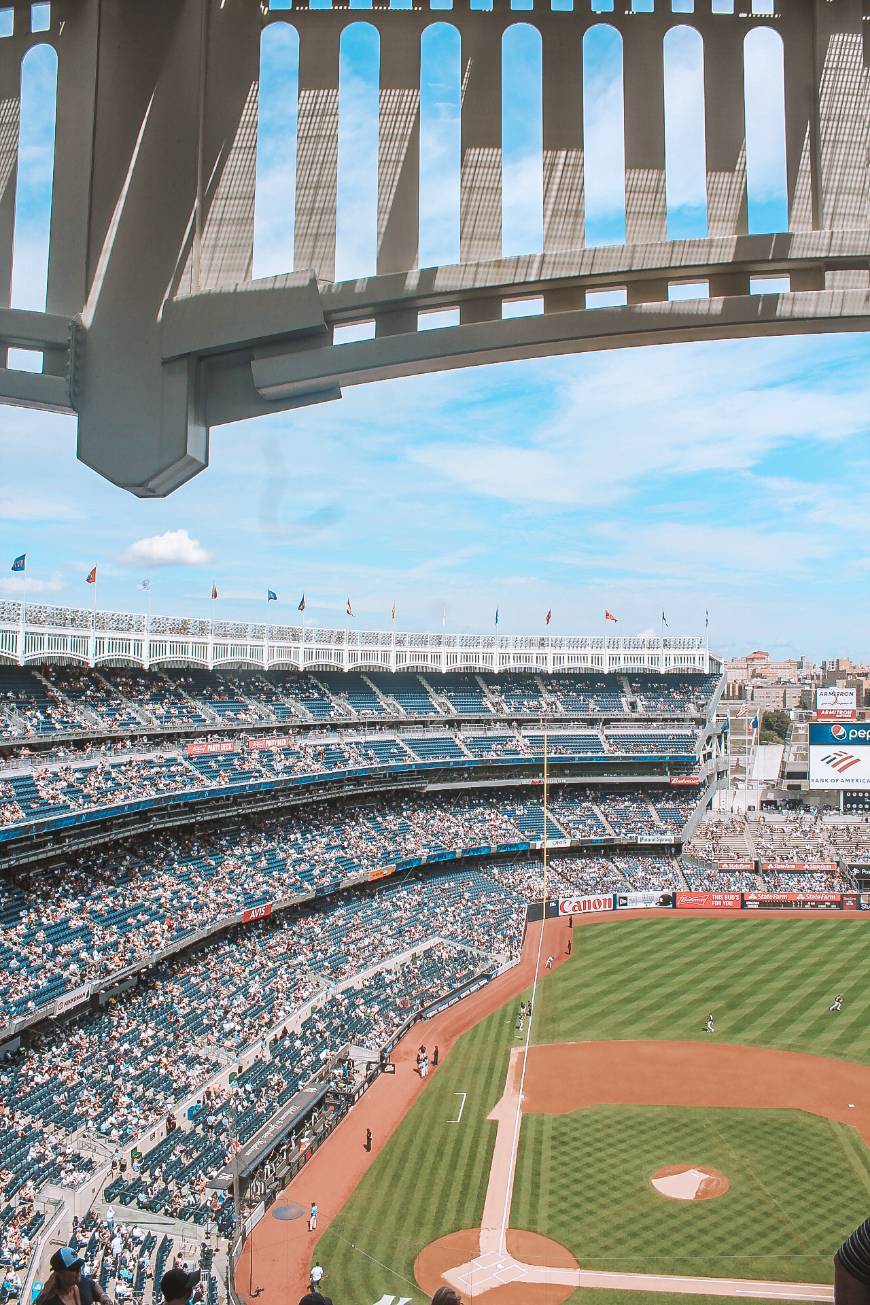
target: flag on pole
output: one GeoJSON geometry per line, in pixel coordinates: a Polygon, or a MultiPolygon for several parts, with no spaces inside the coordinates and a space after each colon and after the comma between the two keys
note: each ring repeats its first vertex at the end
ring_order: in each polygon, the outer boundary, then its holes
{"type": "Polygon", "coordinates": [[[751,727],[754,732],[758,731],[759,727],[759,714],[756,710],[756,713],[751,723],[751,727]]]}
{"type": "Polygon", "coordinates": [[[395,600],[394,600],[391,607],[391,621],[394,623],[396,619],[397,609],[395,600]]]}
{"type": "Polygon", "coordinates": [[[667,628],[668,624],[664,610],[662,610],[661,617],[662,625],[667,628]]]}
{"type": "Polygon", "coordinates": [[[545,616],[545,623],[548,627],[551,622],[552,616],[552,610],[548,609],[545,616]]]}
{"type": "Polygon", "coordinates": [[[89,572],[84,581],[88,584],[95,584],[97,579],[97,568],[95,565],[89,572]]]}
{"type": "Polygon", "coordinates": [[[11,572],[24,572],[26,569],[26,554],[21,554],[12,561],[11,572]]]}
{"type": "Polygon", "coordinates": [[[267,589],[267,602],[277,601],[277,596],[276,592],[270,589],[267,589]]]}
{"type": "Polygon", "coordinates": [[[495,610],[495,619],[494,623],[497,627],[499,623],[499,610],[498,606],[495,610]]]}
{"type": "Polygon", "coordinates": [[[347,616],[351,617],[353,616],[353,612],[350,598],[348,596],[346,603],[346,612],[347,616]]]}
{"type": "Polygon", "coordinates": [[[607,609],[605,609],[604,617],[605,621],[608,621],[616,623],[618,622],[618,618],[611,612],[607,609]]]}
{"type": "Polygon", "coordinates": [[[218,600],[218,590],[216,585],[213,581],[211,592],[211,600],[218,600]]]}
{"type": "Polygon", "coordinates": [[[709,613],[708,609],[705,609],[705,629],[709,628],[709,613]]]}
{"type": "Polygon", "coordinates": [[[304,592],[296,609],[300,612],[304,612],[306,607],[306,602],[304,592]]]}
{"type": "Polygon", "coordinates": [[[148,592],[147,591],[151,591],[152,583],[150,578],[145,578],[138,583],[138,589],[148,592]]]}

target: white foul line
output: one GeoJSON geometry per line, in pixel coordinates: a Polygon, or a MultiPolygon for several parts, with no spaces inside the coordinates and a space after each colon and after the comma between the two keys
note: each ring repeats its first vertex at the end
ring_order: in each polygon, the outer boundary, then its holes
{"type": "Polygon", "coordinates": [[[467,1093],[463,1092],[454,1092],[453,1095],[461,1096],[462,1100],[457,1118],[446,1122],[448,1124],[460,1124],[467,1097],[467,1093]]]}

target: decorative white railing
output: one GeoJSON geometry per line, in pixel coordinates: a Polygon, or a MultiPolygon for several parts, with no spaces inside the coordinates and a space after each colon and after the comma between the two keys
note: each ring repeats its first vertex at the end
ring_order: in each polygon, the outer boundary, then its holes
{"type": "Polygon", "coordinates": [[[143,667],[167,665],[207,668],[267,668],[453,672],[460,671],[600,672],[721,672],[721,662],[701,636],[531,635],[484,635],[361,630],[172,617],[0,601],[0,664],[68,663],[89,666],[133,665],[143,667]]]}

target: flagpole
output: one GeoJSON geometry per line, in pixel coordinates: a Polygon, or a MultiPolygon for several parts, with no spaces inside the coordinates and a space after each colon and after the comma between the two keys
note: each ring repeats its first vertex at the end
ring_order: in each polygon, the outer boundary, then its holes
{"type": "Polygon", "coordinates": [[[548,882],[548,745],[547,722],[543,721],[543,811],[544,815],[543,860],[542,903],[542,934],[546,927],[547,892],[548,882]]]}
{"type": "Polygon", "coordinates": [[[27,580],[27,564],[25,559],[23,589],[23,593],[20,614],[20,634],[19,663],[23,666],[25,659],[26,625],[27,580]]]}
{"type": "Polygon", "coordinates": [[[146,619],[144,659],[146,668],[150,667],[150,625],[152,609],[151,604],[151,580],[149,576],[146,592],[146,619]]]}
{"type": "Polygon", "coordinates": [[[95,568],[95,574],[93,588],[92,613],[92,622],[90,659],[92,668],[95,664],[96,638],[96,611],[97,599],[98,577],[98,569],[95,568]]]}

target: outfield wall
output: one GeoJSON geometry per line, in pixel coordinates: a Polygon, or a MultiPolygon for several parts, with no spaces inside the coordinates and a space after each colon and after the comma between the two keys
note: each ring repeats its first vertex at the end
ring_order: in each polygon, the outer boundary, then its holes
{"type": "MultiPolygon", "coordinates": [[[[574,897],[546,900],[546,918],[565,917],[658,907],[666,910],[699,909],[708,911],[725,910],[783,910],[856,911],[867,908],[858,892],[798,892],[686,891],[682,890],[666,891],[649,890],[629,893],[611,892],[579,894],[574,897]]],[[[527,917],[529,921],[541,920],[543,913],[541,901],[529,904],[527,917]]]]}

